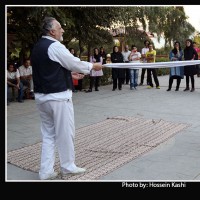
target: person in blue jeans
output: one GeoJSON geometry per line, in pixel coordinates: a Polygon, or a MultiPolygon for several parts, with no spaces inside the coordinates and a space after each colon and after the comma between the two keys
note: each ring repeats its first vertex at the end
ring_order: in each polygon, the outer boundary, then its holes
{"type": "MultiPolygon", "coordinates": [[[[139,69],[132,68],[132,70],[130,67],[129,71],[130,69],[130,88],[131,90],[135,89],[136,91],[138,84],[138,79],[139,69]]],[[[132,49],[130,54],[129,57],[129,62],[136,63],[136,62],[140,62],[141,54],[141,53],[137,51],[137,47],[134,45],[132,45],[132,49]]]]}

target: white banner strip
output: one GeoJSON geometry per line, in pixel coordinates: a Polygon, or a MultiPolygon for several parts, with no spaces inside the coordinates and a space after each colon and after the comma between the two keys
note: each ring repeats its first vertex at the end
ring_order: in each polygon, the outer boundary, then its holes
{"type": "Polygon", "coordinates": [[[138,68],[136,69],[143,68],[167,68],[183,66],[191,65],[195,65],[200,64],[200,60],[191,60],[187,61],[175,61],[163,62],[147,63],[110,63],[102,65],[105,67],[112,68],[133,68],[131,69],[138,68]]]}

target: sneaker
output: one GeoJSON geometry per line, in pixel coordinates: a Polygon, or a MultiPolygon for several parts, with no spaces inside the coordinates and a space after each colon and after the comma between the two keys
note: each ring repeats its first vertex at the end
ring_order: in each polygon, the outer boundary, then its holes
{"type": "Polygon", "coordinates": [[[64,171],[60,172],[62,173],[62,175],[72,174],[76,174],[83,173],[87,170],[84,168],[77,167],[72,171],[64,171]]]}
{"type": "Polygon", "coordinates": [[[58,175],[58,173],[56,172],[51,173],[53,174],[48,174],[44,176],[40,176],[40,180],[51,180],[57,177],[58,175]]]}
{"type": "Polygon", "coordinates": [[[147,89],[149,89],[153,88],[153,87],[149,85],[148,84],[147,89]]]}
{"type": "Polygon", "coordinates": [[[140,83],[139,86],[142,86],[143,84],[144,83],[140,83]]]}
{"type": "Polygon", "coordinates": [[[131,86],[130,90],[134,90],[133,86],[132,88],[131,86]]]}
{"type": "Polygon", "coordinates": [[[156,89],[160,89],[160,86],[157,86],[156,89]]]}

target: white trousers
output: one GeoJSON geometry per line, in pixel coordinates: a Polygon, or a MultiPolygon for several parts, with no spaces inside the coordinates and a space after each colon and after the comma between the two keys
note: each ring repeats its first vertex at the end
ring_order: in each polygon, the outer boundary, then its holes
{"type": "Polygon", "coordinates": [[[75,134],[74,115],[74,111],[73,106],[72,99],[68,99],[70,100],[58,101],[51,100],[41,104],[37,104],[40,113],[41,123],[42,142],[41,163],[39,174],[40,177],[49,175],[54,172],[55,154],[55,147],[57,146],[60,162],[60,166],[62,171],[72,171],[76,167],[75,163],[74,138],[75,134]]]}

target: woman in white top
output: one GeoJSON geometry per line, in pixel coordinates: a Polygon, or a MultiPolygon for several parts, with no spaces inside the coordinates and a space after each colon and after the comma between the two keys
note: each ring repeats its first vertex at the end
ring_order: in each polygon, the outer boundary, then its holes
{"type": "MultiPolygon", "coordinates": [[[[101,70],[97,71],[93,70],[91,70],[90,75],[90,86],[88,90],[85,92],[92,92],[93,86],[95,86],[95,91],[99,91],[98,87],[99,87],[100,76],[103,76],[103,71],[101,70]]],[[[98,63],[102,64],[103,63],[103,59],[101,55],[100,56],[98,48],[94,48],[94,53],[91,57],[90,55],[90,62],[93,63],[98,63]]]]}
{"type": "MultiPolygon", "coordinates": [[[[134,69],[136,68],[132,69],[130,67],[129,71],[130,69],[130,88],[131,90],[136,89],[137,89],[138,83],[138,79],[139,69],[134,69]]],[[[141,54],[140,52],[137,52],[137,47],[134,45],[132,45],[132,50],[129,56],[129,62],[140,62],[141,54]]]]}

